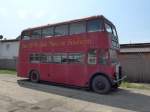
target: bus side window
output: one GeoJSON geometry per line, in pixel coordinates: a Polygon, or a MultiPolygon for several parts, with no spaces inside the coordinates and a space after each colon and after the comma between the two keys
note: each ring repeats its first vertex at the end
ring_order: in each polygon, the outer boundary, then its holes
{"type": "Polygon", "coordinates": [[[100,50],[99,55],[99,64],[103,64],[104,65],[108,64],[108,61],[109,55],[107,50],[100,50]]]}
{"type": "Polygon", "coordinates": [[[97,57],[96,59],[96,53],[97,55],[96,49],[91,49],[90,51],[89,49],[88,56],[88,64],[96,64],[97,62],[96,61],[97,57]]]}
{"type": "Polygon", "coordinates": [[[68,58],[66,53],[65,53],[61,55],[61,63],[68,63],[68,58]]]}
{"type": "Polygon", "coordinates": [[[52,63],[52,54],[47,54],[47,63],[52,63]]]}
{"type": "Polygon", "coordinates": [[[41,58],[40,56],[41,60],[40,58],[41,62],[42,63],[47,63],[47,54],[41,54],[41,58]]]}
{"type": "Polygon", "coordinates": [[[43,53],[45,54],[41,54],[41,63],[52,63],[52,55],[48,53],[43,53]]]}
{"type": "Polygon", "coordinates": [[[54,35],[57,36],[61,36],[68,35],[68,25],[60,25],[55,27],[54,35]]]}
{"type": "Polygon", "coordinates": [[[99,19],[95,19],[93,20],[89,20],[87,23],[87,31],[90,32],[102,31],[102,21],[99,19]]]}
{"type": "Polygon", "coordinates": [[[84,59],[84,54],[82,53],[69,53],[68,58],[68,63],[83,63],[84,59]]]}
{"type": "Polygon", "coordinates": [[[30,39],[30,35],[29,31],[26,31],[22,33],[22,40],[29,40],[30,39]]]}
{"type": "Polygon", "coordinates": [[[31,39],[40,39],[41,37],[41,29],[36,29],[38,30],[33,30],[31,34],[31,39]]]}
{"type": "Polygon", "coordinates": [[[70,35],[76,34],[85,33],[86,31],[86,22],[79,22],[75,23],[71,23],[70,26],[70,35]]]}
{"type": "Polygon", "coordinates": [[[53,57],[53,63],[58,63],[62,64],[63,63],[67,63],[68,62],[67,59],[67,54],[65,53],[57,53],[59,54],[54,54],[53,57]]]}
{"type": "Polygon", "coordinates": [[[42,36],[45,38],[52,37],[54,34],[54,27],[46,27],[48,28],[43,28],[42,32],[42,36]]]}
{"type": "Polygon", "coordinates": [[[37,53],[34,53],[30,55],[30,63],[40,63],[41,55],[37,53]]]}

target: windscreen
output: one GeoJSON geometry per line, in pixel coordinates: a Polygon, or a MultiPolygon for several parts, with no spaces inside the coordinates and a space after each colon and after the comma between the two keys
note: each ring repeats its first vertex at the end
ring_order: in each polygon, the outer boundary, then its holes
{"type": "Polygon", "coordinates": [[[109,50],[111,63],[114,64],[118,63],[118,55],[116,50],[115,49],[111,49],[109,50]]]}
{"type": "Polygon", "coordinates": [[[112,48],[119,48],[118,36],[117,35],[116,29],[112,24],[105,22],[105,28],[107,32],[111,35],[112,44],[112,48]]]}

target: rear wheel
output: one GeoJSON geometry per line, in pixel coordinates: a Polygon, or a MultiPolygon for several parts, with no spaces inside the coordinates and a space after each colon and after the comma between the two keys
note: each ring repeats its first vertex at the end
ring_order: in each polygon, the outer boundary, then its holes
{"type": "Polygon", "coordinates": [[[39,82],[40,78],[40,76],[38,72],[37,71],[33,71],[31,72],[29,77],[32,82],[37,83],[39,82]]]}
{"type": "Polygon", "coordinates": [[[99,76],[94,77],[94,79],[92,81],[92,85],[91,85],[93,90],[98,93],[102,94],[106,94],[106,93],[110,92],[111,88],[111,85],[108,79],[104,76],[99,75],[99,76]]]}

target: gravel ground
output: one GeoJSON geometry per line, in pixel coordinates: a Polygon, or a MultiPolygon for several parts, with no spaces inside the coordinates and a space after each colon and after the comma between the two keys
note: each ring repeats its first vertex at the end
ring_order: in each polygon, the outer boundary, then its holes
{"type": "Polygon", "coordinates": [[[150,110],[150,91],[146,90],[130,89],[120,89],[117,91],[111,92],[110,94],[106,95],[102,95],[80,89],[70,88],[65,87],[61,86],[56,86],[48,84],[41,83],[39,84],[35,84],[21,78],[17,78],[16,76],[12,75],[0,75],[0,112],[131,112],[135,111],[140,112],[149,112],[150,110]]]}

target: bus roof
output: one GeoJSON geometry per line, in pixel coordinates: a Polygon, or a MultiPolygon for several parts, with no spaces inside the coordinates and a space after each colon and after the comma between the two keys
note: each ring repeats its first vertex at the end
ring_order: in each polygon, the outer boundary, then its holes
{"type": "Polygon", "coordinates": [[[96,16],[92,16],[84,18],[72,20],[67,21],[63,22],[59,22],[57,23],[44,25],[36,27],[28,28],[22,31],[35,30],[33,29],[38,29],[51,26],[57,26],[58,25],[71,23],[83,21],[88,21],[89,20],[101,18],[104,19],[113,25],[113,23],[107,19],[102,15],[98,15],[96,16]]]}

